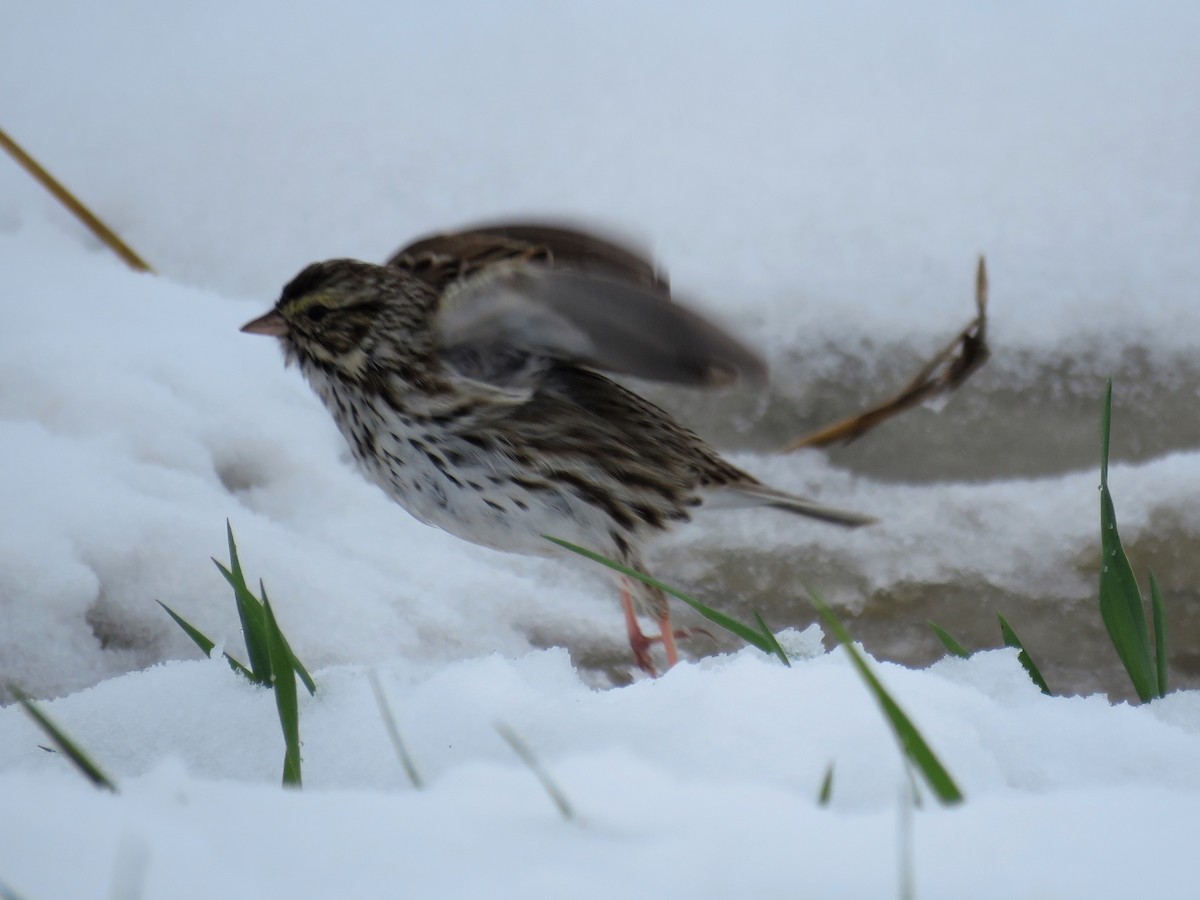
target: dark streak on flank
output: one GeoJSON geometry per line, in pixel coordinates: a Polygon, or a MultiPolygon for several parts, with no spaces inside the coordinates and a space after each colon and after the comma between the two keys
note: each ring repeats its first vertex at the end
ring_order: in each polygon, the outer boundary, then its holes
{"type": "Polygon", "coordinates": [[[570,486],[577,496],[594,506],[603,510],[608,517],[621,527],[628,529],[633,527],[635,520],[620,503],[602,489],[574,473],[558,471],[552,474],[553,478],[570,486]]]}

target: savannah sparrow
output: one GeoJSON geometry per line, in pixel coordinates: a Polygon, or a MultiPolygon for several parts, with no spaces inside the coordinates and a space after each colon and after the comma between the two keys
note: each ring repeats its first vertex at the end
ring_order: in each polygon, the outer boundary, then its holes
{"type": "MultiPolygon", "coordinates": [[[[544,556],[561,551],[542,537],[549,534],[589,548],[645,572],[640,550],[647,538],[688,520],[701,507],[772,507],[849,527],[873,520],[775,490],[735,467],[661,409],[606,377],[604,372],[693,386],[722,386],[743,378],[764,380],[766,368],[758,357],[717,327],[672,301],[667,280],[649,261],[623,246],[587,233],[548,225],[507,224],[427,237],[401,250],[383,266],[343,258],[309,265],[286,286],[273,310],[243,326],[242,331],[279,337],[287,363],[295,362],[333,416],[366,475],[418,519],[478,544],[510,552],[544,556]]],[[[660,590],[622,578],[620,592],[636,664],[653,674],[649,646],[661,640],[669,666],[678,660],[666,599],[660,590]],[[643,636],[635,616],[640,613],[658,619],[660,636],[643,636]]]]}

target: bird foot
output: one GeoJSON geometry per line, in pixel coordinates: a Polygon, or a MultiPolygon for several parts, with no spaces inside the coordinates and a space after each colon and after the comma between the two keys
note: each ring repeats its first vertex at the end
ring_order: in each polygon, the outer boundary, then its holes
{"type": "Polygon", "coordinates": [[[659,673],[650,655],[650,649],[654,644],[661,643],[664,649],[667,669],[672,667],[679,661],[676,640],[688,639],[696,634],[703,634],[713,640],[713,635],[705,629],[673,628],[671,624],[669,610],[664,610],[659,617],[659,634],[649,636],[643,633],[638,623],[627,579],[621,579],[621,598],[627,629],[628,637],[636,665],[643,671],[652,677],[658,677],[659,673]]]}
{"type": "Polygon", "coordinates": [[[673,667],[678,660],[675,640],[685,640],[698,633],[709,634],[706,630],[685,628],[675,629],[669,628],[659,635],[645,635],[635,623],[629,634],[629,639],[635,662],[638,667],[652,677],[658,677],[659,673],[650,654],[650,648],[656,644],[663,643],[667,657],[667,669],[673,667]]]}

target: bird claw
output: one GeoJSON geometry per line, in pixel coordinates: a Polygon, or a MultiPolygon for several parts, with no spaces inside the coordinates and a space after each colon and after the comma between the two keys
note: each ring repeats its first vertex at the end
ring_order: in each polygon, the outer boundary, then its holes
{"type": "Polygon", "coordinates": [[[650,647],[657,643],[663,644],[668,670],[678,662],[677,640],[687,639],[696,634],[702,634],[714,640],[713,634],[704,629],[672,628],[668,610],[659,617],[660,634],[649,636],[643,633],[638,623],[627,581],[622,578],[621,587],[621,600],[626,622],[628,637],[636,665],[651,677],[657,678],[659,673],[650,655],[650,647]]]}
{"type": "Polygon", "coordinates": [[[629,638],[636,665],[651,677],[658,677],[659,673],[650,655],[650,648],[655,644],[663,644],[667,651],[667,669],[673,667],[678,660],[674,641],[690,639],[699,633],[715,640],[714,636],[706,629],[698,628],[687,628],[669,629],[663,634],[647,635],[636,627],[630,631],[629,638]],[[664,634],[669,634],[669,641],[664,638],[664,634]]]}

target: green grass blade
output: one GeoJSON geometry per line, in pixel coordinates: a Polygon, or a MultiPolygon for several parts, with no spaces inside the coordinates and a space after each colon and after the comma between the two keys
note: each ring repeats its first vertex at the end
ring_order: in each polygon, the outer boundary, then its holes
{"type": "Polygon", "coordinates": [[[549,775],[528,745],[510,728],[502,722],[497,722],[493,725],[499,734],[536,777],[564,819],[569,822],[575,818],[574,810],[565,795],[549,775]]]}
{"type": "Polygon", "coordinates": [[[95,786],[115,793],[117,789],[114,783],[63,730],[44,714],[22,690],[15,685],[8,684],[9,691],[26,712],[66,758],[95,786]]]}
{"type": "Polygon", "coordinates": [[[1149,573],[1149,583],[1151,599],[1152,619],[1155,638],[1155,651],[1158,680],[1158,689],[1157,696],[1165,697],[1168,689],[1168,653],[1167,630],[1164,600],[1152,569],[1149,573]]]}
{"type": "Polygon", "coordinates": [[[286,746],[282,782],[284,786],[302,786],[299,729],[299,716],[296,680],[292,657],[269,603],[264,605],[265,635],[270,656],[271,669],[276,675],[273,680],[273,688],[280,722],[286,746]]]}
{"type": "MultiPolygon", "coordinates": [[[[316,690],[315,682],[305,667],[296,656],[285,636],[280,631],[280,636],[284,641],[287,650],[292,662],[293,669],[300,678],[311,696],[315,696],[316,690]]],[[[262,601],[264,605],[268,602],[267,593],[265,589],[265,585],[260,578],[260,590],[262,601]]]]}
{"type": "Polygon", "coordinates": [[[972,655],[951,635],[947,631],[937,624],[927,619],[927,623],[949,653],[957,657],[966,659],[972,655]]]}
{"type": "Polygon", "coordinates": [[[609,559],[599,554],[561,539],[546,535],[542,536],[548,540],[564,548],[625,575],[657,588],[687,604],[708,620],[741,638],[748,643],[767,653],[772,654],[776,652],[772,645],[774,638],[769,641],[763,637],[761,632],[709,607],[678,590],[645,574],[609,559]]]}
{"type": "Polygon", "coordinates": [[[227,519],[227,539],[230,562],[229,570],[219,566],[234,590],[235,598],[251,664],[250,668],[257,673],[269,678],[270,670],[265,620],[265,614],[262,603],[250,590],[244,575],[230,522],[227,519]]]}
{"type": "Polygon", "coordinates": [[[831,800],[834,781],[834,776],[835,764],[831,761],[827,767],[821,782],[818,797],[818,804],[821,806],[828,806],[831,800]]]}
{"type": "Polygon", "coordinates": [[[262,620],[261,603],[257,612],[254,606],[258,601],[250,594],[239,589],[235,575],[219,561],[213,559],[214,564],[234,589],[236,606],[250,663],[246,670],[254,683],[264,686],[271,686],[269,651],[266,646],[265,626],[262,620]]]}
{"type": "Polygon", "coordinates": [[[227,535],[230,565],[229,569],[214,559],[215,564],[234,590],[236,604],[250,663],[250,668],[259,683],[270,684],[270,656],[265,629],[263,605],[248,588],[240,562],[231,526],[227,519],[227,535]]]}
{"type": "Polygon", "coordinates": [[[228,652],[223,652],[223,656],[234,672],[245,677],[248,680],[256,684],[261,684],[255,676],[253,672],[238,660],[230,655],[228,652]]]}
{"type": "Polygon", "coordinates": [[[1018,660],[1031,679],[1039,688],[1043,694],[1051,695],[1051,692],[1039,669],[1015,632],[1011,627],[1002,614],[998,614],[1002,637],[1005,645],[1018,650],[1018,660]]]}
{"type": "Polygon", "coordinates": [[[161,601],[155,600],[172,619],[199,648],[207,656],[211,656],[216,643],[205,635],[161,601]]]}
{"type": "Polygon", "coordinates": [[[930,788],[943,804],[948,805],[962,802],[963,794],[916,727],[892,697],[855,647],[849,634],[838,618],[812,589],[808,589],[809,596],[822,619],[835,638],[845,649],[866,685],[883,711],[904,753],[925,779],[930,788]]]}
{"type": "MultiPolygon", "coordinates": [[[[215,645],[213,641],[160,601],[156,601],[205,654],[210,657],[215,645]]],[[[228,652],[224,652],[223,656],[234,671],[242,675],[252,682],[259,683],[252,672],[238,660],[231,656],[228,652]]]]}
{"type": "Polygon", "coordinates": [[[1099,585],[1099,602],[1102,618],[1114,647],[1125,668],[1140,699],[1146,702],[1156,696],[1158,685],[1157,669],[1153,659],[1140,589],[1119,538],[1114,507],[1108,484],[1108,470],[1111,418],[1112,384],[1109,379],[1102,416],[1101,441],[1101,507],[1100,516],[1102,561],[1099,585]]]}
{"type": "Polygon", "coordinates": [[[396,755],[414,788],[421,789],[425,786],[414,761],[403,740],[377,674],[374,670],[368,670],[367,674],[378,708],[396,755]]]}
{"type": "Polygon", "coordinates": [[[790,668],[791,664],[784,650],[771,630],[759,612],[755,610],[754,615],[763,637],[774,654],[785,666],[790,668]]]}
{"type": "Polygon", "coordinates": [[[281,783],[285,787],[302,788],[302,779],[300,758],[298,752],[288,747],[285,751],[281,783]]]}
{"type": "Polygon", "coordinates": [[[1153,660],[1140,590],[1128,559],[1120,543],[1111,496],[1104,487],[1101,498],[1102,562],[1100,578],[1099,599],[1102,618],[1114,647],[1125,668],[1138,695],[1143,700],[1149,700],[1155,695],[1157,686],[1157,671],[1153,660]]]}

